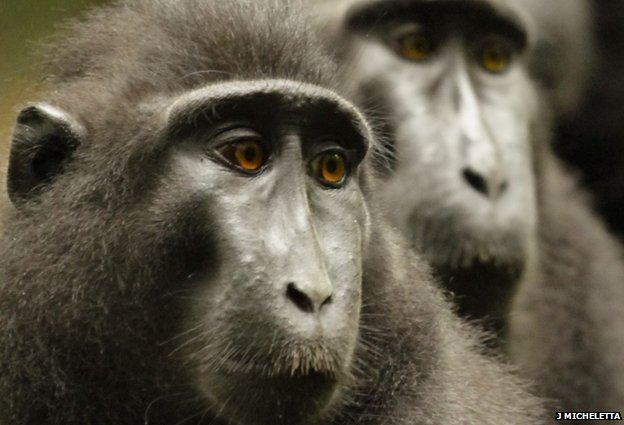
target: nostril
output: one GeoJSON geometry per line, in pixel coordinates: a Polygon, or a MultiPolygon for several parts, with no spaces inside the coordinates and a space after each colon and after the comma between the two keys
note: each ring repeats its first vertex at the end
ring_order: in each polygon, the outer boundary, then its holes
{"type": "Polygon", "coordinates": [[[469,185],[478,192],[488,197],[489,193],[487,183],[484,177],[480,175],[480,174],[469,168],[465,168],[463,171],[463,176],[469,185]]]}
{"type": "Polygon", "coordinates": [[[309,313],[314,312],[314,305],[311,299],[303,292],[296,288],[295,284],[291,282],[287,286],[286,295],[301,311],[309,313]]]}
{"type": "Polygon", "coordinates": [[[508,186],[508,182],[506,181],[505,181],[501,183],[499,187],[499,194],[501,194],[507,190],[508,186]]]}
{"type": "Polygon", "coordinates": [[[330,296],[328,296],[321,304],[319,309],[321,309],[332,302],[332,297],[330,296]]]}

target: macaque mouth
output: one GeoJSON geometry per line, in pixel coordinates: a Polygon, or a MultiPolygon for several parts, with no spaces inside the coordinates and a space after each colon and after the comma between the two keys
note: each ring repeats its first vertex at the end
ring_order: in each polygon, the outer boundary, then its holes
{"type": "Polygon", "coordinates": [[[519,230],[511,228],[497,230],[489,232],[485,230],[470,228],[461,217],[452,212],[448,212],[446,217],[440,218],[425,217],[415,213],[410,216],[409,223],[414,223],[411,236],[414,245],[430,262],[433,268],[444,274],[470,273],[478,277],[478,272],[484,272],[488,275],[495,275],[502,279],[514,279],[519,277],[523,274],[527,260],[527,249],[523,236],[519,230]]]}
{"type": "Polygon", "coordinates": [[[293,348],[271,348],[263,355],[246,351],[236,354],[229,354],[224,356],[219,360],[216,368],[217,372],[229,374],[254,375],[259,379],[312,379],[330,382],[336,381],[346,368],[344,366],[344,358],[338,354],[336,350],[322,346],[311,347],[306,345],[293,348]]]}
{"type": "Polygon", "coordinates": [[[436,274],[453,295],[457,303],[460,316],[481,321],[482,325],[500,335],[504,332],[506,320],[512,299],[524,273],[524,263],[519,264],[487,262],[476,261],[470,267],[460,268],[442,268],[436,269],[436,274]]]}

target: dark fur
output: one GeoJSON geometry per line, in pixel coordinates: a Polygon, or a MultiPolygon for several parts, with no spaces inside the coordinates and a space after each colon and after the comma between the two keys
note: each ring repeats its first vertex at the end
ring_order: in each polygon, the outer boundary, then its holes
{"type": "MultiPolygon", "coordinates": [[[[79,118],[88,133],[64,171],[37,195],[8,215],[0,249],[0,422],[4,425],[226,423],[199,396],[186,361],[177,354],[175,336],[183,332],[183,319],[188,303],[185,280],[198,270],[209,274],[224,253],[214,252],[213,238],[219,235],[192,198],[181,202],[176,194],[163,197],[158,183],[166,162],[163,137],[152,128],[152,112],[136,108],[142,100],[230,79],[288,78],[331,87],[334,71],[308,35],[312,31],[291,11],[298,6],[273,1],[212,1],[179,2],[136,1],[95,11],[83,23],[76,25],[53,52],[51,87],[41,98],[79,118]]],[[[356,379],[344,389],[347,396],[335,409],[332,424],[536,424],[543,415],[540,406],[499,363],[480,353],[478,335],[455,318],[441,293],[433,286],[427,268],[374,213],[371,241],[366,253],[360,335],[353,371],[356,379]]],[[[265,419],[247,411],[248,423],[264,424],[265,419]]]]}
{"type": "MultiPolygon", "coordinates": [[[[592,8],[592,31],[584,36],[594,38],[592,64],[583,97],[568,114],[559,120],[555,140],[556,151],[564,159],[580,171],[581,180],[592,193],[596,207],[606,220],[610,228],[620,239],[624,238],[624,125],[621,118],[624,107],[624,33],[622,25],[624,18],[624,3],[605,0],[595,0],[591,2],[592,8]]],[[[566,46],[574,56],[578,51],[578,47],[566,46]]]]}
{"type": "Polygon", "coordinates": [[[581,181],[590,191],[596,208],[606,220],[610,229],[620,237],[624,234],[624,174],[622,170],[624,162],[624,128],[621,117],[624,99],[622,69],[624,62],[624,32],[621,24],[624,17],[624,3],[606,0],[556,0],[549,2],[537,0],[524,0],[523,4],[531,15],[536,18],[539,39],[536,53],[531,63],[537,79],[552,102],[556,113],[554,145],[556,153],[577,170],[581,181]]]}

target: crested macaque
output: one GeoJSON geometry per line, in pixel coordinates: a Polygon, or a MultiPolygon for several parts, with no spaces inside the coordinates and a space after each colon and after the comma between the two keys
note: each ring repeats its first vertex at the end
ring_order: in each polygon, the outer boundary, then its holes
{"type": "Polygon", "coordinates": [[[460,315],[476,320],[498,336],[490,343],[506,352],[519,367],[519,374],[530,378],[555,409],[571,411],[614,411],[624,406],[624,269],[621,250],[590,210],[581,191],[550,152],[550,106],[563,109],[570,103],[535,80],[536,43],[544,36],[530,14],[529,2],[478,1],[379,1],[345,0],[338,4],[321,1],[317,4],[321,33],[332,53],[344,63],[345,82],[357,103],[368,110],[382,138],[382,161],[377,161],[382,177],[379,194],[388,216],[432,265],[445,288],[452,294],[460,315]]]}
{"type": "Polygon", "coordinates": [[[344,1],[338,10],[330,5],[320,12],[333,18],[323,21],[330,30],[323,32],[346,62],[345,83],[359,104],[371,111],[382,138],[380,170],[383,175],[383,187],[380,197],[393,221],[432,265],[447,289],[453,292],[461,315],[482,321],[484,325],[502,334],[506,326],[509,307],[519,281],[528,277],[535,257],[536,211],[535,175],[531,144],[540,129],[540,110],[535,87],[524,65],[531,40],[522,16],[511,6],[496,7],[485,2],[429,1],[344,1]]]}
{"type": "Polygon", "coordinates": [[[0,241],[0,421],[1,425],[142,424],[296,425],[393,424],[545,424],[543,406],[501,362],[482,353],[480,332],[458,319],[424,263],[385,222],[372,196],[378,183],[372,169],[375,140],[363,115],[339,94],[338,69],[324,53],[298,3],[267,0],[190,0],[183,2],[136,0],[94,10],[60,37],[47,62],[48,89],[19,113],[11,147],[7,183],[12,205],[0,241]]]}

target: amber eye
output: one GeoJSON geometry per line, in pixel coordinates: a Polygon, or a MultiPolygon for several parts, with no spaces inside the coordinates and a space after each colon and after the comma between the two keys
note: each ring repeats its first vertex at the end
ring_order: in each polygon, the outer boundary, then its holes
{"type": "Polygon", "coordinates": [[[325,185],[333,187],[338,187],[345,181],[346,175],[346,162],[345,158],[342,154],[335,152],[325,152],[315,158],[312,163],[312,169],[315,176],[325,185]]]}
{"type": "Polygon", "coordinates": [[[401,56],[407,59],[415,61],[421,61],[426,59],[433,53],[434,47],[432,39],[428,36],[424,34],[412,33],[403,36],[398,39],[398,51],[401,56]]]}
{"type": "Polygon", "coordinates": [[[263,165],[264,155],[262,147],[258,141],[243,141],[235,144],[234,154],[239,166],[246,171],[256,171],[263,165]]]}
{"type": "Polygon", "coordinates": [[[494,42],[490,42],[483,46],[479,55],[479,60],[482,67],[488,72],[497,74],[505,72],[509,67],[511,63],[511,52],[508,47],[500,43],[494,42]]]}
{"type": "Polygon", "coordinates": [[[248,173],[254,173],[260,170],[266,161],[264,150],[262,145],[258,140],[243,138],[242,140],[229,143],[223,145],[217,149],[222,159],[226,160],[230,164],[235,168],[248,173]]]}

